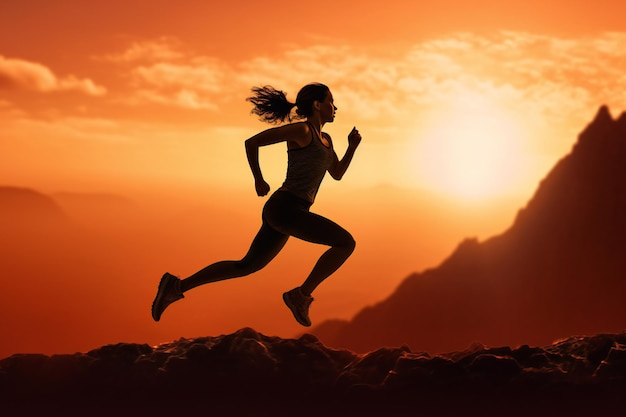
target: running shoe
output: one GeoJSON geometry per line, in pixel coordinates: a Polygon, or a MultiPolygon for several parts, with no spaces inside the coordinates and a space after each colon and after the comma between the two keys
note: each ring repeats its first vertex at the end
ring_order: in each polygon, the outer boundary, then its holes
{"type": "Polygon", "coordinates": [[[169,273],[165,273],[161,278],[156,296],[153,302],[151,311],[153,319],[158,322],[165,309],[172,303],[185,297],[180,289],[180,279],[169,273]]]}
{"type": "Polygon", "coordinates": [[[289,308],[297,321],[299,323],[303,326],[307,327],[311,326],[311,321],[309,317],[309,308],[314,298],[303,294],[301,288],[297,287],[287,292],[283,293],[283,299],[285,303],[289,308]]]}

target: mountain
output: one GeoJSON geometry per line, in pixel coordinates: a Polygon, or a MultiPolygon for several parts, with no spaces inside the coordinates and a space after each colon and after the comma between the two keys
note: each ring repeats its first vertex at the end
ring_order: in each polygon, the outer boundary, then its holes
{"type": "Polygon", "coordinates": [[[56,201],[50,197],[32,189],[9,186],[0,186],[0,226],[5,230],[36,230],[39,228],[44,228],[55,227],[68,222],[68,218],[66,214],[56,201]]]}
{"type": "Polygon", "coordinates": [[[176,415],[345,417],[474,416],[489,417],[623,415],[626,399],[623,395],[626,384],[626,333],[567,338],[544,347],[521,346],[492,348],[476,344],[464,350],[437,355],[410,351],[407,347],[383,348],[364,354],[329,348],[311,334],[293,340],[263,335],[250,328],[244,328],[232,334],[182,339],[156,346],[133,343],[119,343],[105,346],[83,353],[51,355],[19,354],[0,360],[0,401],[4,415],[35,416],[169,416],[176,415]]]}
{"type": "Polygon", "coordinates": [[[122,196],[113,194],[95,193],[88,194],[82,193],[61,192],[50,195],[66,212],[80,216],[87,212],[100,211],[104,210],[115,213],[128,211],[134,208],[132,200],[122,196]]]}
{"type": "Polygon", "coordinates": [[[482,242],[467,238],[438,267],[408,276],[386,300],[361,310],[351,321],[324,323],[311,331],[328,345],[364,352],[383,346],[408,345],[415,349],[436,352],[460,349],[475,341],[491,345],[545,344],[571,334],[593,334],[606,331],[620,331],[626,327],[626,165],[626,113],[614,120],[604,105],[599,110],[594,120],[583,130],[571,152],[558,163],[541,183],[526,207],[520,210],[512,226],[502,234],[482,242]]]}
{"type": "Polygon", "coordinates": [[[138,209],[132,200],[120,195],[100,193],[82,193],[61,192],[50,195],[75,223],[89,230],[102,230],[110,232],[115,228],[123,228],[136,223],[141,218],[138,209]]]}

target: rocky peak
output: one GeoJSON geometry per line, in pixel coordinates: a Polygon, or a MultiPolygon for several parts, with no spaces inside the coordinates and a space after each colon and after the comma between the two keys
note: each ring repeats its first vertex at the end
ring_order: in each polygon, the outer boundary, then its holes
{"type": "Polygon", "coordinates": [[[561,160],[541,183],[537,191],[524,210],[520,212],[515,225],[525,228],[533,228],[530,224],[541,225],[542,232],[552,229],[548,224],[561,224],[569,229],[581,227],[586,223],[593,224],[595,228],[600,224],[620,222],[624,223],[623,218],[626,211],[626,149],[626,115],[622,114],[617,121],[612,118],[607,107],[602,105],[591,123],[583,130],[571,153],[561,160]]]}
{"type": "Polygon", "coordinates": [[[624,156],[626,149],[626,113],[624,113],[616,120],[613,119],[607,106],[603,105],[599,109],[594,119],[579,136],[578,141],[574,148],[574,153],[596,153],[601,152],[607,154],[621,153],[624,156]]]}
{"type": "Polygon", "coordinates": [[[375,345],[408,345],[431,351],[454,349],[477,340],[487,344],[500,343],[514,344],[529,340],[533,343],[544,343],[563,336],[624,328],[626,281],[626,115],[614,120],[606,106],[602,106],[591,123],[581,133],[571,153],[560,160],[541,183],[535,194],[507,231],[483,242],[467,239],[440,266],[409,277],[385,300],[360,312],[335,335],[316,334],[334,345],[365,351],[375,345]]]}

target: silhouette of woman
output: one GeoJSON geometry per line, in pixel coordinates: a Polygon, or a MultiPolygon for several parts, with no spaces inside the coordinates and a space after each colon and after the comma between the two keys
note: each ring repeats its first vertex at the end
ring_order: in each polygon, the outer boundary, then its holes
{"type": "Polygon", "coordinates": [[[305,85],[299,92],[295,103],[291,103],[283,92],[268,86],[252,88],[253,96],[246,99],[254,105],[252,112],[268,123],[291,122],[258,133],[245,141],[246,154],[255,182],[256,193],[262,197],[269,193],[270,187],[263,177],[259,164],[259,147],[287,141],[288,165],[286,178],[282,186],[272,194],[264,206],[262,214],[262,225],[247,253],[240,261],[217,261],[183,280],[166,272],[161,279],[152,307],[152,318],[158,322],[164,310],[173,302],[183,298],[183,293],[204,284],[245,276],[263,268],[281,251],[290,236],[314,243],[331,247],[322,255],[302,285],[282,294],[284,301],[300,325],[310,326],[309,307],[313,299],[311,295],[318,285],[340,267],[355,249],[355,242],[350,233],[332,221],[309,211],[326,171],[336,180],[340,180],[346,171],[361,140],[359,132],[354,127],[348,136],[348,147],[343,158],[339,160],[333,149],[331,137],[321,130],[325,123],[333,122],[336,110],[331,92],[327,86],[317,83],[305,85]],[[292,123],[292,111],[295,106],[295,118],[306,120],[292,123]]]}

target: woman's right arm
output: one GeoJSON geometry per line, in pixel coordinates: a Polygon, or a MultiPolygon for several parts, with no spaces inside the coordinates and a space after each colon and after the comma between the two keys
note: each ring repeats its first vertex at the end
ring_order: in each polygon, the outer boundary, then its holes
{"type": "Polygon", "coordinates": [[[269,185],[263,178],[262,173],[260,167],[258,155],[258,145],[248,139],[245,143],[247,159],[255,180],[255,188],[258,196],[263,196],[267,195],[270,189],[269,185]]]}
{"type": "Polygon", "coordinates": [[[300,144],[306,137],[305,129],[307,129],[306,124],[300,123],[296,123],[268,129],[253,136],[245,141],[245,146],[248,162],[255,180],[255,185],[256,191],[259,196],[264,196],[268,194],[270,189],[269,185],[264,179],[260,168],[258,151],[259,147],[286,141],[292,141],[300,144]]]}

